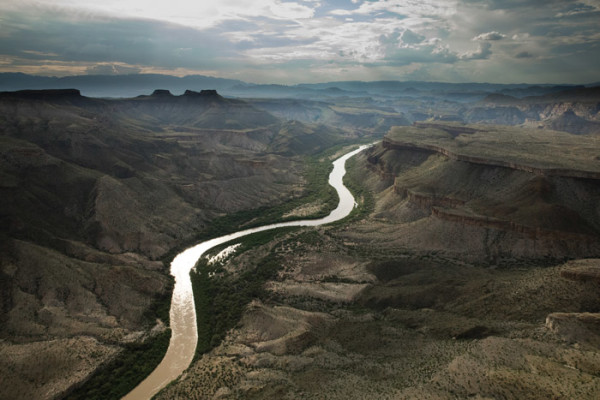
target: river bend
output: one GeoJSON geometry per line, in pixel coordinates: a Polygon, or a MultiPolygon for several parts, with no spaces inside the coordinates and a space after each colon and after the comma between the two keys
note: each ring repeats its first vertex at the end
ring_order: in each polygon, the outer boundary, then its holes
{"type": "Polygon", "coordinates": [[[359,148],[344,155],[333,162],[333,169],[330,174],[328,183],[337,191],[339,198],[338,206],[327,216],[320,219],[292,221],[272,224],[240,231],[203,242],[185,250],[176,256],[172,262],[170,271],[175,280],[170,311],[170,326],[172,333],[168,349],[162,361],[149,376],[127,395],[122,399],[131,400],[149,399],[172,381],[181,375],[184,370],[188,368],[194,356],[198,337],[197,332],[196,313],[190,276],[190,271],[202,255],[211,248],[230,241],[250,234],[282,227],[299,226],[317,226],[337,221],[349,215],[355,205],[355,201],[351,193],[343,184],[343,177],[346,173],[345,166],[345,161],[370,146],[365,144],[359,148]]]}

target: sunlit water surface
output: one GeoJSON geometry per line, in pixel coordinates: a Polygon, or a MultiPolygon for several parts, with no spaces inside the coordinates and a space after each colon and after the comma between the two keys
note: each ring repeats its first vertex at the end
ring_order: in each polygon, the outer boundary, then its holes
{"type": "Polygon", "coordinates": [[[366,145],[344,155],[333,162],[333,169],[329,177],[329,183],[337,192],[340,200],[337,208],[324,218],[312,220],[304,220],[278,223],[240,231],[206,241],[185,250],[175,257],[171,264],[171,272],[175,280],[170,312],[170,326],[172,334],[167,352],[162,361],[151,374],[123,399],[131,400],[149,399],[181,374],[190,364],[194,356],[197,343],[197,333],[196,314],[190,276],[190,271],[205,252],[216,246],[253,233],[284,227],[297,226],[317,226],[337,221],[349,215],[356,203],[351,193],[343,184],[343,177],[346,173],[345,166],[345,161],[370,146],[366,145]]]}

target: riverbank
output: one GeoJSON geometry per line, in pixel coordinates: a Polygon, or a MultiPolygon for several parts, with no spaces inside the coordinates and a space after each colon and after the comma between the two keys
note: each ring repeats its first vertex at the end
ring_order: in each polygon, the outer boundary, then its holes
{"type": "Polygon", "coordinates": [[[176,278],[170,315],[172,334],[168,350],[163,360],[153,372],[142,383],[125,397],[133,399],[150,397],[159,390],[181,374],[192,361],[197,345],[198,334],[194,301],[190,271],[205,252],[213,247],[250,234],[280,228],[295,226],[316,226],[336,221],[350,214],[355,204],[354,198],[348,189],[343,185],[344,166],[347,159],[369,147],[365,145],[339,158],[333,163],[334,167],[328,182],[337,192],[340,200],[337,207],[326,217],[315,220],[305,220],[279,223],[245,230],[206,241],[186,250],[178,255],[171,264],[171,274],[176,278]]]}
{"type": "MultiPolygon", "coordinates": [[[[597,303],[598,283],[565,272],[593,271],[599,260],[582,260],[574,265],[553,264],[540,258],[535,265],[530,260],[514,259],[502,265],[468,263],[463,255],[454,258],[422,241],[411,247],[398,242],[429,228],[428,236],[444,227],[407,202],[400,202],[391,189],[381,194],[381,189],[372,191],[374,203],[371,212],[354,221],[290,233],[224,260],[223,270],[242,274],[253,269],[272,253],[277,254],[279,270],[264,286],[265,294],[245,307],[240,322],[230,329],[220,344],[194,362],[184,376],[157,396],[159,400],[188,398],[249,399],[282,398],[303,398],[348,400],[376,397],[380,399],[446,399],[475,397],[544,399],[557,397],[596,399],[599,393],[598,363],[596,318],[590,313],[597,303]],[[393,217],[411,219],[403,223],[393,217]]],[[[366,156],[360,155],[355,173],[349,170],[348,178],[372,188],[381,183],[378,174],[365,168],[366,156]]],[[[467,227],[450,231],[452,235],[474,232],[467,227]]],[[[468,250],[469,239],[455,248],[468,250]]]]}
{"type": "MultiPolygon", "coordinates": [[[[292,213],[306,204],[319,204],[311,213],[303,218],[316,218],[325,216],[334,209],[338,201],[337,192],[326,183],[332,168],[330,158],[344,149],[340,144],[317,155],[306,157],[306,170],[304,177],[306,184],[302,195],[275,207],[242,211],[215,219],[213,224],[192,241],[178,247],[160,258],[167,267],[177,253],[195,243],[231,232],[242,227],[251,227],[264,224],[268,221],[280,222],[300,219],[292,213]],[[284,214],[292,214],[286,218],[284,214]]],[[[168,347],[169,337],[152,335],[125,346],[117,353],[95,371],[90,378],[69,393],[69,398],[75,399],[90,396],[100,398],[121,397],[137,386],[161,361],[168,347]],[[152,357],[144,353],[144,349],[152,349],[152,357]],[[116,392],[113,388],[119,388],[116,392]]],[[[153,323],[157,318],[169,326],[169,310],[173,290],[169,290],[163,298],[157,299],[147,314],[147,319],[153,323]]]]}

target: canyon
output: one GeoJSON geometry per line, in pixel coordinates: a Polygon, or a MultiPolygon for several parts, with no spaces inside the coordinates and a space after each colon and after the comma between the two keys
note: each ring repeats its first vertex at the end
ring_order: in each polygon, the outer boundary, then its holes
{"type": "Polygon", "coordinates": [[[226,217],[218,228],[214,221],[232,214],[238,223],[255,219],[260,213],[235,214],[259,207],[266,207],[306,195],[307,158],[314,147],[330,146],[350,140],[334,128],[310,127],[282,121],[242,101],[225,99],[213,91],[192,92],[176,97],[160,91],[135,99],[107,100],[82,97],[77,90],[5,92],[0,97],[2,184],[1,190],[2,250],[1,256],[2,286],[2,375],[11,385],[5,385],[7,398],[60,398],[86,380],[97,368],[115,358],[125,346],[154,337],[166,329],[172,284],[167,268],[171,252],[210,231],[217,232],[232,224],[226,217]],[[66,366],[60,376],[44,373],[59,364],[66,366]],[[29,361],[37,360],[35,369],[25,368],[29,361]]]}
{"type": "Polygon", "coordinates": [[[210,313],[202,347],[183,376],[157,394],[157,398],[365,398],[448,398],[478,396],[482,398],[596,398],[600,393],[598,374],[598,284],[600,244],[600,175],[596,88],[503,88],[484,95],[467,87],[459,94],[424,86],[415,92],[402,87],[395,92],[341,84],[340,91],[313,86],[280,89],[288,98],[265,97],[267,88],[253,87],[238,90],[258,96],[241,100],[210,90],[173,92],[163,89],[131,98],[92,98],[75,89],[35,90],[0,93],[0,248],[0,398],[118,398],[128,392],[102,392],[97,385],[128,354],[154,355],[146,366],[160,362],[170,333],[168,311],[173,285],[168,266],[175,254],[194,243],[276,221],[325,216],[335,207],[337,197],[326,189],[330,162],[358,143],[382,141],[348,162],[346,181],[359,206],[343,221],[314,228],[296,228],[223,245],[239,245],[209,266],[206,261],[224,249],[217,247],[200,259],[194,276],[210,313]]]}
{"type": "MultiPolygon", "coordinates": [[[[468,126],[439,122],[434,125],[393,128],[380,143],[350,162],[348,185],[355,190],[361,212],[340,225],[279,235],[257,247],[239,250],[220,261],[223,274],[214,278],[230,285],[274,257],[279,268],[266,282],[263,293],[244,309],[240,322],[227,331],[222,341],[196,359],[184,377],[159,394],[158,398],[322,398],[335,399],[379,397],[384,399],[521,398],[543,399],[558,396],[592,399],[600,393],[600,382],[595,365],[598,359],[599,240],[598,179],[576,173],[546,174],[520,167],[530,165],[529,151],[546,147],[547,131],[529,135],[519,128],[468,126]],[[473,145],[480,145],[489,136],[499,150],[494,158],[463,159],[423,146],[433,136],[455,131],[454,139],[467,135],[479,134],[473,145]],[[527,136],[527,147],[514,146],[511,134],[499,138],[498,130],[527,136]]],[[[565,160],[538,159],[536,169],[565,160]]],[[[579,144],[577,137],[565,136],[564,140],[579,144]]],[[[440,149],[448,147],[447,142],[436,140],[440,149]]],[[[577,157],[586,158],[586,152],[577,152],[577,157]]]]}

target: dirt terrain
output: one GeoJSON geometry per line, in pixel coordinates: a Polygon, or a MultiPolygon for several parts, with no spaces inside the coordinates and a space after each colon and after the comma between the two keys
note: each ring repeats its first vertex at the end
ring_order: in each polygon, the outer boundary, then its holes
{"type": "Polygon", "coordinates": [[[222,343],[196,360],[185,375],[158,396],[162,399],[189,398],[250,399],[254,398],[383,399],[450,399],[461,398],[500,399],[597,398],[600,393],[599,260],[598,230],[600,215],[596,202],[599,186],[598,181],[571,177],[544,177],[518,169],[461,161],[438,154],[380,145],[350,163],[349,180],[369,187],[358,196],[365,211],[344,224],[286,234],[263,246],[223,259],[223,269],[235,273],[259,264],[270,254],[278,256],[280,271],[264,285],[267,292],[247,306],[240,322],[226,336],[222,343]],[[435,210],[444,210],[462,218],[442,218],[435,210]],[[513,201],[515,208],[507,211],[497,203],[513,201]]]}

